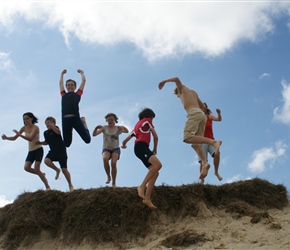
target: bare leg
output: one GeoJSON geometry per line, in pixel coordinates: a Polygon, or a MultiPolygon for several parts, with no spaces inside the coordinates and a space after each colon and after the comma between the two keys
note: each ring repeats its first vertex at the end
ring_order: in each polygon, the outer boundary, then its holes
{"type": "Polygon", "coordinates": [[[218,172],[219,168],[220,156],[220,152],[218,151],[219,152],[215,153],[213,161],[214,164],[215,174],[219,181],[221,181],[223,179],[219,174],[218,172]]]}
{"type": "Polygon", "coordinates": [[[38,175],[45,185],[46,189],[46,191],[51,189],[50,188],[50,187],[44,173],[43,174],[40,170],[40,166],[41,162],[37,161],[35,162],[34,167],[35,168],[31,168],[32,163],[28,161],[26,161],[24,167],[25,171],[30,172],[30,173],[38,175]]]}
{"type": "Polygon", "coordinates": [[[222,143],[222,141],[220,140],[214,140],[201,136],[195,135],[197,136],[194,136],[184,141],[185,143],[194,144],[208,144],[212,145],[215,149],[215,153],[219,152],[220,147],[222,143]]]}
{"type": "Polygon", "coordinates": [[[206,156],[203,149],[202,149],[201,145],[199,145],[193,144],[192,146],[193,148],[196,152],[201,161],[202,167],[202,168],[199,179],[203,179],[207,176],[209,168],[210,168],[210,165],[207,163],[206,156]]]}
{"type": "Polygon", "coordinates": [[[111,180],[110,171],[109,161],[110,157],[110,153],[108,152],[104,152],[103,155],[103,161],[104,167],[107,177],[107,178],[106,184],[109,184],[111,180]]]}
{"type": "MultiPolygon", "coordinates": [[[[200,175],[202,171],[202,163],[200,161],[200,175]]],[[[200,179],[200,183],[203,184],[204,184],[204,179],[200,179]]]]}
{"type": "Polygon", "coordinates": [[[66,169],[68,168],[62,168],[62,171],[68,183],[70,192],[72,192],[74,189],[73,185],[72,185],[70,172],[66,169]]]}
{"type": "Polygon", "coordinates": [[[60,177],[59,176],[61,170],[53,164],[53,163],[49,158],[45,158],[44,162],[45,162],[46,165],[56,171],[55,181],[56,180],[60,177]]]}
{"type": "Polygon", "coordinates": [[[117,162],[119,155],[117,153],[113,153],[112,155],[111,164],[111,168],[112,184],[113,188],[117,187],[116,186],[116,182],[117,170],[117,162]]]}
{"type": "Polygon", "coordinates": [[[156,209],[157,207],[152,203],[151,199],[151,195],[154,188],[155,183],[159,175],[158,171],[151,179],[148,183],[145,196],[143,202],[146,205],[150,208],[152,209],[156,209]]]}
{"type": "Polygon", "coordinates": [[[156,209],[151,200],[151,196],[156,180],[158,176],[158,171],[161,169],[162,165],[161,163],[155,155],[152,155],[149,159],[149,161],[152,165],[148,168],[149,170],[143,181],[137,190],[138,190],[138,195],[143,199],[143,203],[152,209],[156,209]],[[146,192],[146,195],[145,193],[145,189],[147,184],[148,184],[146,192]]]}

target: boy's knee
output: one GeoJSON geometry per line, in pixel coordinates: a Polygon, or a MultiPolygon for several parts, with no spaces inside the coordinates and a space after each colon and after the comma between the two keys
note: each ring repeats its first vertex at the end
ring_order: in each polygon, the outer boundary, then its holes
{"type": "Polygon", "coordinates": [[[48,158],[45,158],[44,162],[47,166],[48,165],[51,163],[51,160],[48,158]]]}

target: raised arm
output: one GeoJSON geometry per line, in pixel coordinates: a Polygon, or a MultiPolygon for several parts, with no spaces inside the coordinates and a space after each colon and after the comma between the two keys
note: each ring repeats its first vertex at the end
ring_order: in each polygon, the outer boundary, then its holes
{"type": "Polygon", "coordinates": [[[124,126],[118,126],[118,129],[123,133],[127,133],[130,131],[124,126]]]}
{"type": "Polygon", "coordinates": [[[13,130],[16,134],[17,135],[22,138],[28,141],[32,141],[35,137],[38,132],[39,134],[39,130],[38,126],[34,125],[32,129],[32,131],[29,136],[22,135],[22,134],[24,131],[23,127],[20,131],[14,130],[13,130]]]}
{"type": "Polygon", "coordinates": [[[93,136],[97,136],[98,135],[104,131],[104,127],[102,125],[98,125],[98,127],[97,125],[93,131],[93,136]]]}
{"type": "Polygon", "coordinates": [[[81,74],[81,83],[79,89],[82,90],[84,89],[86,81],[86,78],[83,70],[80,69],[76,71],[80,74],[81,74]]]}
{"type": "Polygon", "coordinates": [[[48,127],[48,129],[49,129],[53,130],[56,134],[60,135],[61,133],[60,129],[52,122],[48,120],[46,123],[48,127]]]}
{"type": "Polygon", "coordinates": [[[210,119],[214,121],[222,121],[221,110],[217,108],[216,111],[218,115],[217,117],[211,114],[210,115],[210,119]]]}
{"type": "Polygon", "coordinates": [[[161,81],[158,85],[158,86],[160,90],[164,87],[165,83],[170,82],[174,82],[179,91],[181,91],[181,89],[183,86],[183,85],[178,77],[174,77],[161,81]]]}
{"type": "Polygon", "coordinates": [[[24,132],[24,125],[19,131],[19,132],[16,130],[14,128],[13,132],[15,132],[15,134],[14,136],[7,136],[4,134],[2,135],[2,139],[5,140],[15,141],[20,135],[18,135],[24,132]],[[16,131],[18,132],[16,134],[15,130],[16,131]]]}
{"type": "Polygon", "coordinates": [[[64,82],[63,77],[64,79],[64,74],[68,73],[67,72],[67,71],[65,68],[61,73],[59,83],[60,92],[61,92],[65,90],[64,86],[64,82]]]}

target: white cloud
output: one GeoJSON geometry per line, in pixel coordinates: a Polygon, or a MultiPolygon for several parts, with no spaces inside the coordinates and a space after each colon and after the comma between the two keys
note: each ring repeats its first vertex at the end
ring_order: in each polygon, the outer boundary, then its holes
{"type": "Polygon", "coordinates": [[[226,183],[231,183],[236,182],[242,180],[242,176],[239,174],[237,175],[235,175],[230,178],[226,180],[226,183]]]}
{"type": "Polygon", "coordinates": [[[290,125],[290,84],[289,84],[284,80],[283,79],[281,83],[283,88],[282,92],[283,102],[283,106],[281,107],[276,107],[274,110],[274,118],[273,116],[274,121],[280,122],[290,125]]]}
{"type": "Polygon", "coordinates": [[[18,21],[22,18],[29,22],[43,22],[45,28],[57,29],[61,32],[68,46],[72,35],[84,42],[96,44],[111,45],[122,42],[134,44],[148,60],[155,60],[170,56],[178,56],[190,53],[201,53],[207,56],[217,56],[230,49],[241,40],[246,41],[257,42],[269,32],[273,32],[274,28],[271,18],[284,14],[290,7],[290,3],[283,3],[275,1],[255,2],[155,2],[119,2],[71,1],[68,6],[67,1],[40,2],[22,1],[24,2],[2,1],[0,5],[0,23],[8,32],[20,32],[18,21]],[[17,29],[13,26],[17,23],[17,29]]]}
{"type": "Polygon", "coordinates": [[[261,173],[265,171],[267,165],[270,167],[272,167],[274,163],[278,161],[281,157],[284,157],[286,152],[287,147],[287,145],[280,141],[276,142],[274,149],[273,147],[266,147],[253,152],[252,157],[252,161],[247,165],[248,170],[252,172],[261,173]]]}
{"type": "Polygon", "coordinates": [[[9,58],[10,54],[11,53],[0,52],[0,70],[8,71],[12,68],[13,64],[11,59],[9,58]]]}
{"type": "Polygon", "coordinates": [[[264,73],[260,75],[259,78],[260,79],[268,78],[272,76],[268,73],[264,73]]]}
{"type": "Polygon", "coordinates": [[[5,196],[4,195],[0,195],[0,207],[3,207],[8,204],[13,203],[13,201],[11,201],[7,200],[5,196]]]}

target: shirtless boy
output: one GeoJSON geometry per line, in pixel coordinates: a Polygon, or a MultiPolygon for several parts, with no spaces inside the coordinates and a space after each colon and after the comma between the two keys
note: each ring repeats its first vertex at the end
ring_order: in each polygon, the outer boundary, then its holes
{"type": "Polygon", "coordinates": [[[218,140],[214,140],[207,138],[203,137],[205,126],[206,121],[206,117],[203,110],[204,106],[203,102],[200,100],[198,95],[195,91],[190,89],[184,85],[182,83],[178,77],[174,77],[161,81],[158,85],[159,89],[161,90],[167,82],[174,82],[176,85],[174,92],[181,101],[183,106],[187,113],[187,120],[185,124],[184,131],[183,140],[185,143],[192,144],[193,149],[195,150],[198,156],[201,160],[202,168],[199,178],[202,180],[207,176],[210,166],[206,160],[206,156],[201,146],[203,143],[212,145],[215,149],[215,153],[219,153],[219,149],[222,141],[218,140]]]}

